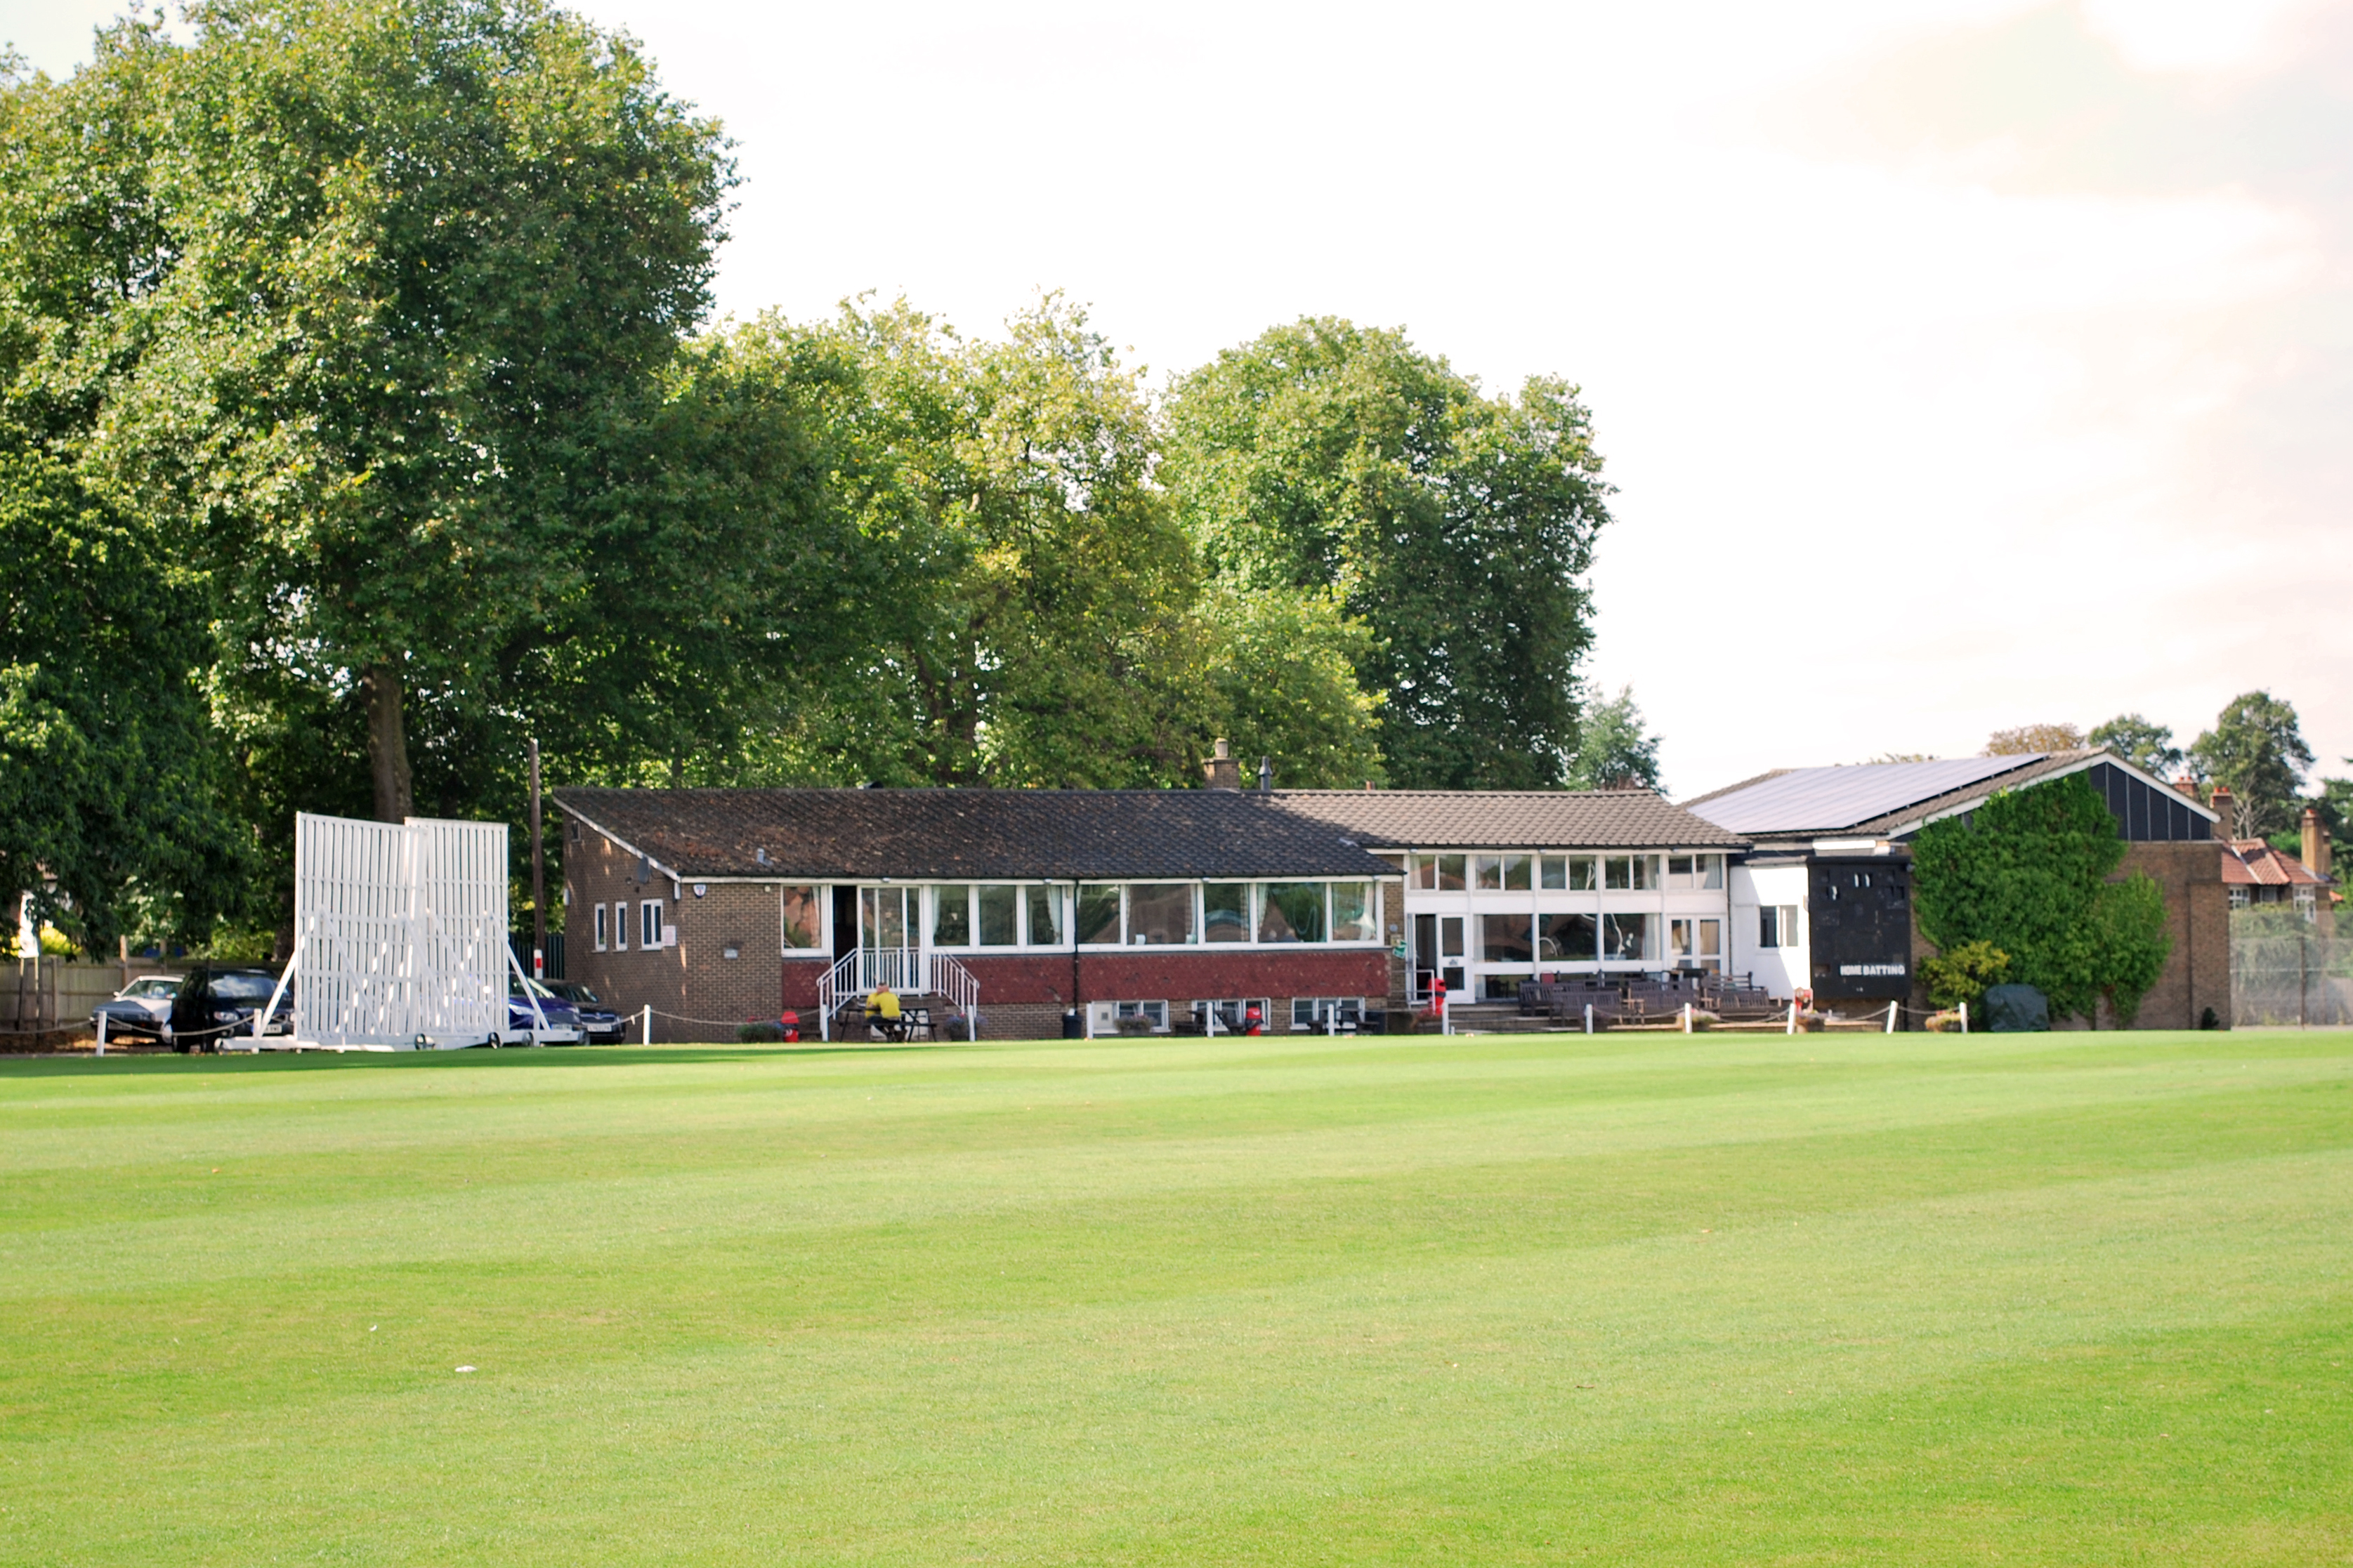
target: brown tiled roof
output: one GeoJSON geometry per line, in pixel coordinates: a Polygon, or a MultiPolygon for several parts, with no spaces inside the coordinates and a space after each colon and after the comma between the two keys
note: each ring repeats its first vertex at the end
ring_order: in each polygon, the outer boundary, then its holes
{"type": "Polygon", "coordinates": [[[1208,790],[1078,791],[965,789],[563,789],[553,792],[557,806],[681,877],[805,877],[817,880],[887,877],[914,879],[1364,877],[1395,874],[1395,868],[1367,852],[1346,831],[1259,793],[1208,790]]]}
{"type": "Polygon", "coordinates": [[[2221,879],[2227,885],[2252,886],[2324,886],[2333,880],[2316,874],[2297,858],[2284,853],[2263,839],[2232,840],[2222,846],[2221,879]]]}
{"type": "Polygon", "coordinates": [[[1289,809],[1345,827],[1367,845],[1401,848],[1488,847],[1742,847],[1746,840],[1647,791],[1273,791],[1273,798],[1289,809]]]}

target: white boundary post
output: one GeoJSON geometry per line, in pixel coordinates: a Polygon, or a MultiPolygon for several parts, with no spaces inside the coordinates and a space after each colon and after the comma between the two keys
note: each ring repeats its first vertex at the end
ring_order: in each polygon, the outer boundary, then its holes
{"type": "Polygon", "coordinates": [[[1594,1033],[1594,1014],[1592,1003],[1588,1002],[1584,1005],[1584,1033],[1589,1036],[1594,1033]]]}
{"type": "Polygon", "coordinates": [[[101,1009],[97,1013],[95,1054],[99,1057],[103,1057],[106,1052],[108,1015],[101,1009]]]}
{"type": "Polygon", "coordinates": [[[641,1044],[646,1047],[649,1047],[651,1043],[650,1039],[652,1010],[649,1003],[644,1005],[642,1016],[642,1028],[641,1044]]]}
{"type": "Polygon", "coordinates": [[[1964,1001],[1959,1005],[1960,1034],[1967,1035],[1969,1031],[1968,1005],[1964,1001]]]}
{"type": "Polygon", "coordinates": [[[1797,1032],[1798,1019],[1798,1004],[1794,997],[1790,1001],[1786,1035],[1793,1036],[1797,1032]]]}
{"type": "Polygon", "coordinates": [[[1894,1033],[1900,1003],[1895,1001],[1891,1001],[1885,1026],[1883,1032],[1889,1034],[1894,1033]]]}
{"type": "Polygon", "coordinates": [[[1688,1001],[1683,1005],[1681,1021],[1682,1032],[1687,1035],[1692,1034],[1692,1005],[1688,1001]]]}
{"type": "MultiPolygon", "coordinates": [[[[299,965],[302,951],[302,937],[299,931],[287,964],[264,1009],[256,1015],[250,1050],[257,1054],[262,1049],[264,1032],[299,965]]],[[[290,1030],[290,1038],[299,1031],[290,1030]]]]}
{"type": "Polygon", "coordinates": [[[512,943],[501,943],[508,959],[509,968],[522,984],[523,994],[531,1005],[534,1025],[532,1034],[532,1043],[534,1047],[543,1045],[541,1035],[546,1027],[543,1010],[533,990],[529,977],[524,974],[513,952],[512,943]]]}

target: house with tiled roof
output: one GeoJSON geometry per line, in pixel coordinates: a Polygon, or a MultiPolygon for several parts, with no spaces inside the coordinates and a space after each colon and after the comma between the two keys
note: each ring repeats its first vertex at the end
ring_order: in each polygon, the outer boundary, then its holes
{"type": "Polygon", "coordinates": [[[2324,928],[2324,934],[2334,934],[2336,906],[2343,900],[2332,875],[2332,853],[2327,831],[2309,806],[2301,815],[2301,857],[2286,853],[2264,839],[2230,838],[2221,844],[2221,879],[2232,910],[2270,907],[2292,907],[2306,920],[2324,928]]]}

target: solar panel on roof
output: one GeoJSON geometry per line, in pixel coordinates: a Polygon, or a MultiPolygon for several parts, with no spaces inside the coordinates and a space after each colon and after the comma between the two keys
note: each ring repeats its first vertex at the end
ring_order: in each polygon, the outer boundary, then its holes
{"type": "Polygon", "coordinates": [[[1796,769],[1740,791],[1691,806],[1691,812],[1736,833],[1761,833],[1833,830],[1852,826],[2042,760],[2042,753],[1913,763],[1796,769]]]}

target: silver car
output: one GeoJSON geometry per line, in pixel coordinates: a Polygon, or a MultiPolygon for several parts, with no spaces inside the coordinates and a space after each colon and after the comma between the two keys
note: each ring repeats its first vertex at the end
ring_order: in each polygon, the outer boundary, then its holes
{"type": "Polygon", "coordinates": [[[182,984],[183,976],[156,974],[141,977],[96,1007],[90,1016],[94,1029],[100,1016],[105,1018],[108,1037],[113,1039],[135,1037],[160,1040],[169,1021],[174,1000],[182,984]]]}

